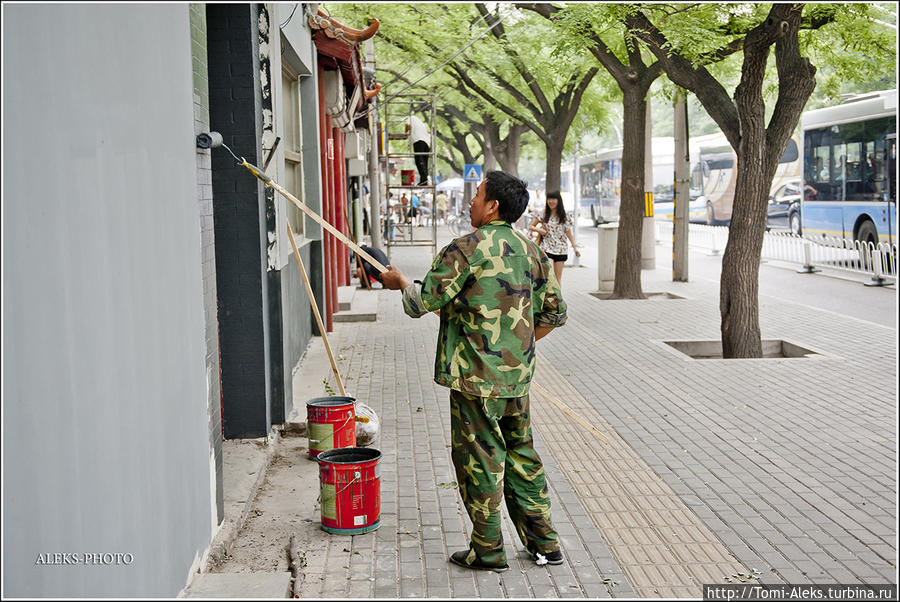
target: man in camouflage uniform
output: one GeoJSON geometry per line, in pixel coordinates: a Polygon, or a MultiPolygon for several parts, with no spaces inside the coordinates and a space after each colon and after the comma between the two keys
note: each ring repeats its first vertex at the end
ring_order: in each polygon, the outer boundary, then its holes
{"type": "Polygon", "coordinates": [[[548,492],[541,460],[532,443],[528,390],[534,369],[535,341],[566,321],[566,307],[550,261],[538,247],[511,227],[527,206],[528,195],[525,182],[501,172],[489,171],[470,203],[471,223],[476,230],[451,242],[438,254],[423,281],[411,283],[393,265],[381,278],[386,288],[403,291],[403,309],[414,318],[440,309],[440,326],[435,364],[435,382],[450,388],[452,456],[463,501],[473,524],[469,550],[452,553],[450,560],[465,567],[500,572],[508,569],[501,532],[501,507],[503,496],[519,536],[535,561],[562,564],[558,535],[552,527],[548,492]]]}

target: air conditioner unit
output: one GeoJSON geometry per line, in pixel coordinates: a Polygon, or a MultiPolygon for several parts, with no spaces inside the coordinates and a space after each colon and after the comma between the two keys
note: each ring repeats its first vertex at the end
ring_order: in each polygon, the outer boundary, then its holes
{"type": "Polygon", "coordinates": [[[346,93],[344,88],[343,77],[339,70],[324,72],[325,86],[325,104],[327,113],[334,116],[346,111],[347,106],[346,101],[346,93]]]}
{"type": "Polygon", "coordinates": [[[355,130],[345,135],[345,158],[350,159],[365,159],[368,146],[368,138],[366,130],[355,130]]]}

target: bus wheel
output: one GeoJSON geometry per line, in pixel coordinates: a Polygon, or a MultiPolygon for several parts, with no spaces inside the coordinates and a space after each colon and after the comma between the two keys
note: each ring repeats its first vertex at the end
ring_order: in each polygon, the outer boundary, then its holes
{"type": "Polygon", "coordinates": [[[799,212],[795,212],[790,215],[790,230],[793,235],[797,236],[801,236],[801,223],[800,216],[799,212]]]}
{"type": "Polygon", "coordinates": [[[706,221],[707,225],[714,225],[715,221],[715,217],[713,208],[711,202],[708,201],[706,204],[706,221]]]}
{"type": "Polygon", "coordinates": [[[860,225],[857,232],[856,239],[858,241],[866,244],[870,243],[874,246],[878,244],[877,230],[871,221],[867,220],[860,225]]]}

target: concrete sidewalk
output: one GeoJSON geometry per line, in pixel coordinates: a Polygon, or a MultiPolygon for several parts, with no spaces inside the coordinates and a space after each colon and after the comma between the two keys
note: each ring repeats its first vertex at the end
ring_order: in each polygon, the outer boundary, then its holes
{"type": "MultiPolygon", "coordinates": [[[[763,339],[781,339],[818,353],[804,358],[748,360],[692,360],[663,342],[719,339],[718,289],[707,282],[672,283],[668,267],[643,272],[644,292],[669,292],[684,298],[605,302],[589,294],[596,289],[596,269],[566,268],[562,284],[569,309],[569,323],[540,342],[532,405],[535,438],[549,477],[555,524],[561,535],[565,564],[540,568],[528,559],[508,519],[504,517],[504,537],[512,570],[502,574],[469,571],[448,563],[448,554],[467,546],[469,525],[457,493],[449,453],[448,391],[432,382],[437,317],[409,318],[401,312],[399,292],[357,291],[377,298],[377,322],[340,323],[329,336],[348,394],[373,407],[381,419],[382,485],[381,527],[375,532],[351,537],[330,535],[319,529],[319,506],[309,495],[284,503],[283,548],[292,533],[304,542],[306,564],[298,589],[301,597],[641,597],[701,597],[703,583],[896,583],[896,330],[768,296],[759,298],[763,339]]],[[[322,394],[322,377],[335,384],[320,344],[311,348],[300,367],[308,390],[297,387],[294,419],[305,421],[305,399],[322,394]]],[[[393,248],[391,261],[412,278],[425,274],[430,248],[393,248]]],[[[290,480],[318,489],[317,463],[306,460],[295,463],[290,480]]],[[[305,454],[305,439],[283,439],[291,454],[305,454]]]]}

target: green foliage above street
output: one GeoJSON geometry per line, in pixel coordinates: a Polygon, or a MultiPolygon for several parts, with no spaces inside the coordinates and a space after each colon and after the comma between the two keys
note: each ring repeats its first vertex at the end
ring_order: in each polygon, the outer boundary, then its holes
{"type": "MultiPolygon", "coordinates": [[[[619,60],[627,62],[628,50],[622,28],[623,19],[638,7],[666,33],[668,44],[696,65],[703,64],[726,89],[733,90],[740,80],[742,52],[736,52],[715,63],[709,57],[741,38],[770,11],[770,3],[682,3],[670,4],[584,3],[557,4],[563,8],[551,22],[511,3],[488,3],[480,11],[474,3],[327,3],[322,7],[349,26],[361,27],[373,16],[382,23],[375,40],[378,80],[385,88],[382,97],[408,91],[437,90],[440,105],[452,107],[475,122],[483,122],[486,116],[500,122],[505,132],[511,122],[531,125],[522,138],[521,167],[543,160],[546,145],[538,143],[543,128],[534,114],[541,111],[542,94],[551,105],[571,80],[597,64],[588,51],[594,31],[619,60]],[[498,18],[506,36],[500,40],[491,32],[492,17],[498,18]],[[481,95],[464,85],[463,78],[467,78],[485,94],[481,95]],[[531,79],[522,78],[523,68],[531,79]]],[[[829,21],[817,29],[806,29],[800,34],[801,51],[817,67],[816,88],[806,108],[837,104],[841,95],[896,87],[896,7],[892,2],[807,4],[802,10],[807,28],[829,21]]],[[[621,143],[621,94],[609,75],[602,71],[589,84],[566,139],[565,157],[592,145],[611,146],[621,143]]],[[[653,136],[672,134],[671,95],[675,88],[664,76],[652,86],[653,136]]],[[[689,99],[690,134],[701,136],[718,128],[692,95],[689,99]]],[[[463,153],[446,138],[441,156],[455,155],[457,165],[465,154],[483,161],[483,143],[475,131],[464,136],[469,149],[463,153]]],[[[777,90],[774,59],[769,61],[763,91],[768,116],[772,111],[777,90]]],[[[462,125],[439,118],[440,128],[449,130],[462,125]]],[[[649,64],[650,52],[644,47],[639,50],[649,64]]]]}

